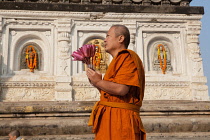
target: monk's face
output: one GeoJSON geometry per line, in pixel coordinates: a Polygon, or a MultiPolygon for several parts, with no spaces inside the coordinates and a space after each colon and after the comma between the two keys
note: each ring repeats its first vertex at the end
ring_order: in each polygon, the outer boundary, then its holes
{"type": "Polygon", "coordinates": [[[9,134],[9,140],[16,140],[16,136],[13,136],[9,134]]]}
{"type": "Polygon", "coordinates": [[[107,33],[106,37],[104,41],[105,45],[104,48],[105,46],[105,51],[109,53],[110,53],[115,50],[116,50],[117,46],[119,45],[118,42],[118,37],[116,37],[115,32],[115,27],[111,27],[107,33]]]}

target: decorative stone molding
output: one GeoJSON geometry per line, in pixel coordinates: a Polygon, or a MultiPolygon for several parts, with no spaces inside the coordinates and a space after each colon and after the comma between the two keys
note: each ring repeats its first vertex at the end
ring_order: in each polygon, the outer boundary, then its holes
{"type": "Polygon", "coordinates": [[[74,83],[73,81],[71,85],[74,87],[83,87],[84,88],[85,87],[90,88],[94,87],[88,82],[80,81],[74,81],[74,83]]]}
{"type": "Polygon", "coordinates": [[[190,43],[199,43],[198,37],[199,39],[198,35],[200,34],[201,26],[201,22],[199,21],[193,21],[195,22],[192,21],[188,23],[187,34],[187,42],[190,43]]]}
{"type": "MultiPolygon", "coordinates": [[[[124,14],[118,13],[106,13],[105,15],[104,13],[103,19],[113,19],[117,20],[122,19],[137,19],[141,21],[141,20],[150,19],[162,19],[162,21],[167,20],[173,20],[171,21],[180,20],[200,20],[202,17],[202,15],[197,15],[189,16],[181,14],[158,14],[150,13],[152,14],[140,13],[128,13],[124,14]]],[[[47,11],[43,12],[39,11],[32,11],[26,10],[28,11],[9,10],[1,10],[1,16],[13,16],[17,17],[22,16],[26,17],[30,16],[39,17],[44,17],[52,21],[53,21],[53,17],[58,17],[65,18],[67,17],[73,19],[90,19],[91,15],[91,12],[65,12],[47,11]]],[[[102,12],[98,12],[97,11],[98,15],[103,15],[103,13],[102,12]]],[[[110,22],[103,22],[105,25],[109,23],[110,22]]],[[[48,26],[49,24],[53,24],[53,22],[48,23],[47,21],[48,26]]],[[[92,12],[92,13],[96,13],[94,12],[92,12]]],[[[14,19],[13,22],[15,22],[14,19]]],[[[43,22],[42,24],[44,24],[43,22]]]]}
{"type": "Polygon", "coordinates": [[[33,20],[29,20],[23,19],[25,20],[21,19],[9,19],[5,20],[4,26],[11,25],[21,25],[25,26],[28,25],[26,26],[33,25],[48,26],[53,25],[54,26],[53,22],[51,21],[43,21],[39,20],[41,21],[33,20]]]}
{"type": "Polygon", "coordinates": [[[8,87],[7,88],[11,87],[9,88],[13,87],[14,88],[21,88],[19,87],[24,88],[33,88],[31,87],[36,88],[52,88],[56,85],[55,84],[54,82],[1,82],[0,85],[0,87],[4,88],[8,87]]]}
{"type": "Polygon", "coordinates": [[[189,87],[190,85],[190,83],[188,82],[146,82],[145,84],[146,86],[157,87],[189,87]]]}
{"type": "Polygon", "coordinates": [[[138,26],[140,28],[159,28],[157,29],[162,28],[172,28],[174,29],[179,28],[177,29],[182,28],[186,28],[186,25],[181,23],[140,23],[139,21],[138,26]]]}

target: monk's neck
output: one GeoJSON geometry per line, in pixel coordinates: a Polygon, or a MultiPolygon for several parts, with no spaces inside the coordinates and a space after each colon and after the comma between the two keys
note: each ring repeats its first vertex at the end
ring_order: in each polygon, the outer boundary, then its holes
{"type": "Polygon", "coordinates": [[[118,49],[117,49],[114,51],[110,53],[113,58],[118,55],[119,52],[127,48],[122,47],[124,48],[118,49]]]}

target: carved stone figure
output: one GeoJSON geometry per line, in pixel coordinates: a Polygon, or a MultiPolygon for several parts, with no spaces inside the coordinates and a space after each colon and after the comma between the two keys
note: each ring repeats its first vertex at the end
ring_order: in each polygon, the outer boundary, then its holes
{"type": "Polygon", "coordinates": [[[26,57],[26,62],[27,66],[30,70],[30,72],[34,72],[34,70],[37,66],[37,53],[33,46],[31,45],[27,47],[26,51],[26,55],[25,59],[26,57]]]}

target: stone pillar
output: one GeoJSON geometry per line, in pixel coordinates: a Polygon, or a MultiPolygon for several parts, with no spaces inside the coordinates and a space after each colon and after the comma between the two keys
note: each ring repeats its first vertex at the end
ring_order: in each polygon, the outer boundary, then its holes
{"type": "Polygon", "coordinates": [[[55,95],[55,100],[72,100],[72,88],[70,84],[71,82],[71,54],[70,50],[71,46],[71,39],[70,35],[71,27],[71,20],[67,19],[58,19],[57,28],[58,39],[57,41],[58,44],[56,52],[57,52],[56,61],[57,59],[56,72],[56,76],[55,95]]]}
{"type": "Polygon", "coordinates": [[[201,55],[199,45],[199,37],[198,37],[200,33],[201,25],[200,21],[196,21],[198,22],[192,22],[188,27],[187,36],[187,40],[188,48],[187,48],[189,59],[191,65],[191,69],[188,71],[193,73],[190,74],[193,76],[202,76],[204,75],[203,72],[202,58],[199,56],[201,55]]]}
{"type": "Polygon", "coordinates": [[[191,82],[191,86],[193,98],[193,100],[209,100],[208,93],[208,86],[206,85],[207,81],[206,77],[204,77],[203,66],[203,64],[200,51],[199,42],[199,36],[201,28],[201,22],[199,21],[191,21],[188,23],[187,36],[187,41],[188,47],[187,45],[188,59],[188,72],[191,77],[192,77],[191,82]]]}
{"type": "Polygon", "coordinates": [[[130,43],[128,47],[128,49],[135,51],[136,51],[135,42],[136,44],[136,24],[135,23],[137,22],[126,20],[124,20],[123,23],[127,28],[128,26],[128,28],[130,32],[130,43]]]}
{"type": "Polygon", "coordinates": [[[136,34],[132,33],[130,35],[130,43],[128,49],[133,50],[135,49],[135,35],[136,34]]]}
{"type": "Polygon", "coordinates": [[[2,17],[0,17],[0,76],[2,73],[2,68],[1,70],[2,66],[2,17]]]}
{"type": "MultiPolygon", "coordinates": [[[[2,17],[0,17],[0,77],[2,74],[2,17]]],[[[2,92],[1,89],[2,91],[1,82],[1,77],[0,80],[0,93],[2,92]]]]}

